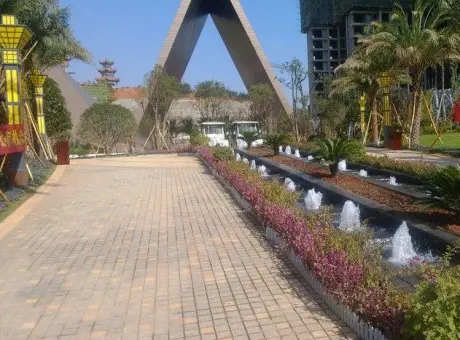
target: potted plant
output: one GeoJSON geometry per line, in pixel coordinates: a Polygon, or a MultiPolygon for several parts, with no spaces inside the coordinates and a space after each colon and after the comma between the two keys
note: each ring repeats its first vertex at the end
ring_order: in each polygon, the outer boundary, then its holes
{"type": "Polygon", "coordinates": [[[323,158],[325,161],[329,163],[329,167],[331,174],[334,178],[338,173],[338,165],[339,161],[345,159],[360,155],[364,153],[364,148],[362,144],[358,141],[354,140],[349,140],[342,138],[335,139],[321,139],[317,140],[315,144],[319,147],[318,156],[319,158],[323,158]]]}
{"type": "Polygon", "coordinates": [[[275,155],[279,155],[279,147],[283,145],[287,145],[293,143],[295,139],[292,135],[285,133],[279,132],[281,133],[274,133],[266,136],[265,139],[265,144],[270,146],[273,148],[274,154],[275,155]]]}

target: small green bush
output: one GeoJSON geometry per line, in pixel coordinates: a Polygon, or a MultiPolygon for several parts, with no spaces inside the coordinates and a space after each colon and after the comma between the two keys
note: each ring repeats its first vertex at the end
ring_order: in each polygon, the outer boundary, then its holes
{"type": "Polygon", "coordinates": [[[203,134],[197,133],[199,134],[195,134],[191,135],[190,140],[190,144],[194,146],[208,146],[210,142],[210,138],[207,136],[203,134]]]}
{"type": "Polygon", "coordinates": [[[213,156],[216,160],[223,161],[230,161],[233,157],[233,155],[231,149],[226,147],[216,147],[213,152],[213,156]]]}
{"type": "Polygon", "coordinates": [[[424,125],[426,126],[422,126],[422,134],[433,134],[435,133],[434,129],[432,125],[424,125]]]}
{"type": "Polygon", "coordinates": [[[460,339],[460,267],[456,266],[451,266],[451,257],[457,252],[459,247],[457,246],[449,249],[440,264],[434,265],[426,265],[421,268],[423,280],[417,287],[410,301],[405,318],[404,328],[405,338],[433,340],[448,339],[460,339]]]}

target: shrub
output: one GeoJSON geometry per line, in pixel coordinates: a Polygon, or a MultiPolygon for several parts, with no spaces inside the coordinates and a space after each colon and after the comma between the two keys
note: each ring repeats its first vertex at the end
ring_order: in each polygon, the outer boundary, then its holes
{"type": "Polygon", "coordinates": [[[434,129],[432,125],[424,125],[426,126],[422,126],[422,134],[433,134],[435,133],[434,129]]]}
{"type": "Polygon", "coordinates": [[[431,178],[426,179],[425,189],[430,194],[430,198],[420,199],[416,202],[428,208],[440,208],[456,212],[458,218],[460,218],[460,166],[449,166],[442,169],[438,169],[431,178]]]}
{"type": "Polygon", "coordinates": [[[213,152],[213,156],[216,160],[221,161],[227,161],[231,160],[233,156],[232,151],[230,148],[224,147],[216,147],[213,152]]]}
{"type": "Polygon", "coordinates": [[[247,144],[247,148],[250,149],[255,141],[259,139],[259,133],[254,131],[249,131],[247,132],[242,132],[241,134],[242,136],[237,138],[245,141],[247,144]]]}
{"type": "Polygon", "coordinates": [[[295,137],[293,135],[281,132],[282,133],[274,133],[269,135],[265,137],[265,144],[272,147],[275,155],[279,155],[279,147],[283,145],[287,145],[292,143],[295,141],[295,137]]]}
{"type": "Polygon", "coordinates": [[[48,136],[56,140],[60,139],[62,133],[66,132],[72,129],[72,122],[70,117],[70,113],[67,108],[65,99],[57,83],[52,78],[47,78],[44,84],[44,94],[43,107],[45,119],[46,131],[48,136]]]}
{"type": "Polygon", "coordinates": [[[440,264],[422,266],[421,273],[422,277],[422,281],[417,287],[410,301],[404,324],[404,334],[414,339],[425,339],[429,340],[448,339],[460,339],[460,267],[456,266],[451,266],[451,258],[459,249],[458,245],[449,250],[443,258],[440,264]]]}
{"type": "Polygon", "coordinates": [[[207,136],[203,134],[199,133],[195,134],[192,134],[190,138],[190,144],[193,146],[208,146],[210,142],[210,138],[207,136]]]}
{"type": "Polygon", "coordinates": [[[340,160],[348,158],[358,157],[364,155],[364,148],[362,144],[358,142],[352,140],[348,140],[343,138],[339,138],[335,139],[320,139],[315,142],[319,149],[318,156],[324,158],[324,160],[330,162],[330,169],[333,176],[337,176],[337,165],[340,160]]]}
{"type": "Polygon", "coordinates": [[[70,147],[70,153],[71,155],[84,156],[89,154],[90,151],[91,150],[80,147],[70,147]]]}
{"type": "Polygon", "coordinates": [[[123,106],[112,104],[105,103],[101,104],[94,104],[84,112],[80,118],[80,124],[78,130],[78,135],[82,142],[95,145],[99,147],[103,147],[106,153],[110,152],[118,143],[132,144],[136,131],[137,124],[131,111],[123,106]]]}

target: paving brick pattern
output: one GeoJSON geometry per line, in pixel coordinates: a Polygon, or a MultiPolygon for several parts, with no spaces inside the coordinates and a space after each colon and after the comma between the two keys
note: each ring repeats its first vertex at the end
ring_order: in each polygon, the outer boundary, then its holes
{"type": "Polygon", "coordinates": [[[141,157],[75,161],[66,171],[61,180],[19,224],[0,240],[0,340],[13,339],[265,339],[346,339],[355,337],[310,290],[294,270],[276,255],[249,218],[195,158],[170,156],[141,157]]]}

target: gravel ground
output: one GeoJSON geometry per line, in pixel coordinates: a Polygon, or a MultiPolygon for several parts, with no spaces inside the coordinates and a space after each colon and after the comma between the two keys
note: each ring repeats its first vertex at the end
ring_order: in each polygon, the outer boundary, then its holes
{"type": "MultiPolygon", "coordinates": [[[[44,160],[45,167],[37,160],[34,158],[28,158],[28,164],[33,175],[34,179],[30,181],[30,188],[37,188],[43,184],[52,173],[55,167],[56,166],[52,163],[44,160]]],[[[0,174],[0,188],[5,194],[11,202],[19,200],[26,192],[26,190],[22,188],[14,187],[10,187],[7,182],[7,179],[4,174],[0,174]]],[[[9,207],[4,200],[0,198],[0,212],[5,210],[9,207]]]]}

